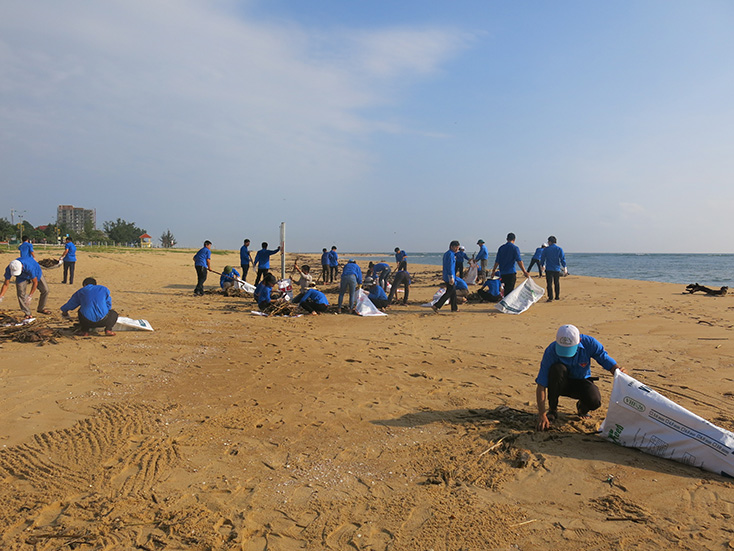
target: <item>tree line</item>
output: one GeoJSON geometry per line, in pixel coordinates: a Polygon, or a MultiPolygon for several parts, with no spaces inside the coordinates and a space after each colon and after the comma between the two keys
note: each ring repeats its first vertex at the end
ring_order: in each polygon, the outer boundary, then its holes
{"type": "MultiPolygon", "coordinates": [[[[18,224],[13,224],[5,218],[0,218],[0,241],[7,241],[21,238],[21,230],[18,226],[22,223],[22,236],[27,236],[35,243],[57,243],[60,237],[62,242],[67,235],[76,243],[119,244],[130,246],[138,246],[140,242],[139,237],[148,232],[144,229],[140,228],[133,222],[129,222],[120,218],[115,221],[107,221],[103,223],[103,230],[95,229],[90,222],[86,223],[84,229],[80,232],[73,231],[65,224],[50,223],[45,226],[34,227],[31,223],[25,220],[18,224]]],[[[165,248],[176,246],[176,240],[170,230],[166,230],[159,239],[161,246],[165,248]]]]}

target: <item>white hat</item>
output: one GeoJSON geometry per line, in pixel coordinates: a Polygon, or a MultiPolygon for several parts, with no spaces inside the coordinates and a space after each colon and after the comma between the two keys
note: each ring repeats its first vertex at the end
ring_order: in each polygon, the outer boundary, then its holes
{"type": "Polygon", "coordinates": [[[18,276],[22,273],[23,265],[20,260],[16,259],[12,261],[11,261],[8,266],[10,270],[11,276],[18,276]]]}
{"type": "Polygon", "coordinates": [[[580,334],[578,328],[573,325],[563,325],[558,329],[556,337],[556,352],[558,356],[567,358],[572,357],[576,354],[580,340],[580,334]]]}
{"type": "Polygon", "coordinates": [[[465,251],[465,247],[464,246],[460,246],[459,249],[463,251],[464,249],[465,251]]]}

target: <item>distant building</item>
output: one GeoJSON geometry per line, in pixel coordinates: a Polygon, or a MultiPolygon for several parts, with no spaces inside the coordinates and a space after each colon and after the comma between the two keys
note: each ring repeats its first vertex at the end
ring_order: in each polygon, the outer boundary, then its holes
{"type": "Polygon", "coordinates": [[[84,231],[86,223],[91,223],[93,229],[96,229],[96,211],[93,209],[86,209],[69,205],[59,205],[57,209],[57,225],[65,224],[70,230],[79,233],[84,231]]]}
{"type": "Polygon", "coordinates": [[[146,233],[145,233],[139,237],[140,241],[140,244],[141,248],[152,248],[152,236],[151,236],[146,233]]]}

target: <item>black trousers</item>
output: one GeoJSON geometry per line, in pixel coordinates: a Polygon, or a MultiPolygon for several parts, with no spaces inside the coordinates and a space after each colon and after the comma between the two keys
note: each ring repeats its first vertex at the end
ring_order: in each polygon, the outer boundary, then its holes
{"type": "Polygon", "coordinates": [[[269,273],[269,268],[258,268],[258,270],[254,285],[258,285],[261,280],[265,275],[269,273]]]}
{"type": "Polygon", "coordinates": [[[194,295],[202,296],[204,294],[203,285],[207,278],[208,272],[207,267],[203,266],[195,266],[196,271],[197,275],[197,284],[194,290],[194,295]]]}
{"type": "Polygon", "coordinates": [[[62,283],[66,283],[73,284],[75,268],[75,261],[69,261],[71,262],[63,261],[63,279],[62,283]],[[69,276],[67,280],[67,275],[69,276]]]}
{"type": "Polygon", "coordinates": [[[446,291],[438,300],[435,305],[436,308],[440,309],[446,302],[448,299],[450,301],[451,311],[458,311],[456,292],[455,284],[450,284],[446,283],[446,291]]]}
{"type": "Polygon", "coordinates": [[[333,282],[334,282],[338,271],[338,266],[331,266],[330,269],[330,281],[333,282]]]}
{"type": "Polygon", "coordinates": [[[564,396],[579,400],[580,404],[580,413],[584,414],[597,409],[601,406],[601,397],[599,389],[591,379],[572,379],[568,377],[568,371],[565,365],[561,363],[556,363],[551,366],[549,374],[548,398],[549,412],[557,412],[559,397],[564,396]]]}
{"type": "Polygon", "coordinates": [[[388,300],[386,299],[380,299],[376,298],[374,299],[370,299],[373,304],[379,309],[384,308],[389,305],[388,304],[388,300]]]}
{"type": "Polygon", "coordinates": [[[118,313],[111,309],[106,316],[100,320],[95,322],[89,320],[81,314],[81,312],[78,313],[78,320],[81,328],[84,332],[88,332],[91,328],[104,327],[106,331],[111,331],[118,319],[118,313]]]}
{"type": "Polygon", "coordinates": [[[327,305],[315,302],[311,299],[307,299],[307,300],[299,302],[300,306],[307,312],[310,313],[314,312],[323,313],[327,311],[327,305]]]}
{"type": "Polygon", "coordinates": [[[463,279],[464,277],[464,267],[463,262],[456,262],[456,273],[459,277],[463,279]]]}
{"type": "Polygon", "coordinates": [[[330,276],[330,269],[328,264],[322,264],[322,272],[324,283],[325,284],[330,282],[331,281],[330,276]]]}
{"type": "Polygon", "coordinates": [[[516,273],[501,275],[501,281],[504,286],[504,295],[505,297],[514,290],[516,282],[517,277],[516,273]]]}
{"type": "Polygon", "coordinates": [[[554,299],[554,289],[555,291],[555,299],[560,298],[560,271],[552,271],[546,270],[546,279],[547,287],[548,299],[554,299]]]}
{"type": "Polygon", "coordinates": [[[540,261],[540,260],[534,258],[530,260],[532,261],[527,269],[528,273],[532,270],[533,266],[537,264],[538,268],[538,277],[542,277],[542,267],[540,261]]]}
{"type": "Polygon", "coordinates": [[[409,297],[410,279],[409,275],[406,273],[397,273],[394,279],[390,293],[388,297],[388,302],[391,303],[395,297],[398,289],[399,285],[403,285],[404,288],[403,305],[407,304],[408,298],[409,297]]]}
{"type": "Polygon", "coordinates": [[[247,275],[249,271],[249,264],[247,265],[241,265],[242,272],[242,276],[241,277],[243,281],[246,280],[247,275]]]}

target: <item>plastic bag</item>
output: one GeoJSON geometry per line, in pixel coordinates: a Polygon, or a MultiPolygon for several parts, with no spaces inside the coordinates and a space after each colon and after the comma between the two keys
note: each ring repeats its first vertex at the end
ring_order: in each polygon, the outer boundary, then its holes
{"type": "Polygon", "coordinates": [[[278,281],[278,288],[282,294],[286,301],[291,301],[293,298],[293,291],[292,282],[289,278],[278,281]]]}
{"type": "Polygon", "coordinates": [[[520,286],[516,288],[508,295],[503,298],[500,302],[495,305],[495,308],[501,312],[509,314],[519,314],[525,311],[536,302],[545,294],[545,290],[534,282],[531,278],[527,278],[520,286]]]}
{"type": "Polygon", "coordinates": [[[623,446],[637,448],[647,453],[681,462],[729,477],[734,477],[734,433],[716,426],[668,399],[631,377],[617,370],[614,376],[614,383],[606,418],[599,429],[605,438],[623,446]]]}
{"type": "Polygon", "coordinates": [[[474,261],[470,261],[469,268],[463,279],[469,285],[475,284],[478,276],[478,264],[474,261]]]}
{"type": "Polygon", "coordinates": [[[434,295],[432,299],[429,303],[426,303],[422,304],[422,307],[430,307],[432,306],[445,294],[446,290],[445,288],[439,288],[439,289],[434,295]]]}
{"type": "Polygon", "coordinates": [[[367,293],[362,289],[359,289],[355,310],[360,316],[386,316],[387,314],[379,310],[372,302],[369,298],[367,293]]]}

